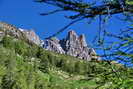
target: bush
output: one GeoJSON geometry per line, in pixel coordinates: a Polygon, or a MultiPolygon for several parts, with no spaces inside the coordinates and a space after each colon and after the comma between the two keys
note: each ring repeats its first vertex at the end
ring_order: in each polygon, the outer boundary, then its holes
{"type": "Polygon", "coordinates": [[[16,41],[15,43],[15,47],[14,48],[16,53],[20,54],[18,55],[26,56],[28,52],[28,46],[25,42],[21,41],[16,41]]]}
{"type": "Polygon", "coordinates": [[[3,46],[10,49],[14,48],[15,45],[13,41],[14,39],[11,37],[5,36],[4,38],[3,36],[2,42],[3,46]]]}

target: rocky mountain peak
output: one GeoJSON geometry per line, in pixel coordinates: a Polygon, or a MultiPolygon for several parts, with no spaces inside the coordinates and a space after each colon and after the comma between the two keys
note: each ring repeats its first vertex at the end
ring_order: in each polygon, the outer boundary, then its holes
{"type": "Polygon", "coordinates": [[[94,59],[98,59],[98,56],[97,58],[96,53],[94,49],[87,46],[88,45],[85,38],[85,35],[83,34],[79,36],[78,36],[74,30],[69,31],[67,37],[61,40],[57,39],[59,38],[54,37],[50,39],[43,40],[42,41],[39,37],[35,32],[34,30],[28,30],[20,28],[18,28],[12,25],[2,22],[0,22],[0,36],[9,35],[10,35],[22,40],[26,40],[27,42],[34,43],[40,46],[44,47],[44,49],[51,51],[53,51],[61,54],[65,54],[76,57],[82,59],[90,61],[90,60],[94,59]]]}
{"type": "Polygon", "coordinates": [[[74,30],[70,30],[68,33],[69,37],[70,36],[74,35],[77,36],[76,32],[74,30]]]}
{"type": "Polygon", "coordinates": [[[49,39],[45,40],[44,44],[44,48],[48,50],[63,54],[65,54],[76,57],[82,59],[87,60],[89,61],[93,59],[97,59],[96,54],[96,53],[93,48],[89,48],[87,45],[86,38],[85,40],[85,35],[83,34],[79,36],[78,36],[74,30],[70,31],[69,30],[67,37],[61,40],[56,39],[58,38],[55,39],[51,39],[53,40],[49,39]]]}
{"type": "Polygon", "coordinates": [[[78,37],[75,31],[73,30],[72,30],[68,32],[68,35],[66,39],[72,41],[73,41],[78,38],[78,37]]]}

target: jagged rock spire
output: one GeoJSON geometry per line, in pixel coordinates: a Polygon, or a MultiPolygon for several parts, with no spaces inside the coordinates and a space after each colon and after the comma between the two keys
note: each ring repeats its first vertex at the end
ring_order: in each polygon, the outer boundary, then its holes
{"type": "Polygon", "coordinates": [[[70,30],[72,31],[69,31],[67,37],[61,40],[54,40],[48,39],[50,40],[44,40],[47,41],[43,44],[48,46],[43,47],[46,48],[48,50],[63,54],[65,54],[79,58],[90,61],[90,60],[95,59],[97,59],[96,54],[96,53],[93,48],[89,48],[87,45],[87,43],[85,39],[85,35],[83,34],[79,36],[78,36],[74,30],[70,30]]]}

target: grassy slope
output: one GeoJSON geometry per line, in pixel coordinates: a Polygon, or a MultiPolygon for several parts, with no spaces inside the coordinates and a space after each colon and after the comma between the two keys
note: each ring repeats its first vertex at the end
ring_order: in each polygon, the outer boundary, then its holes
{"type": "Polygon", "coordinates": [[[132,69],[125,68],[121,65],[113,64],[110,66],[107,62],[103,61],[94,61],[88,62],[74,58],[69,56],[57,54],[52,52],[46,51],[41,48],[40,48],[35,45],[30,45],[24,42],[11,37],[5,37],[0,43],[0,89],[97,89],[107,89],[107,88],[111,89],[115,89],[120,88],[124,89],[126,88],[131,89],[133,88],[132,79],[132,69]],[[112,66],[117,72],[117,70],[121,71],[116,74],[117,73],[112,73],[112,66]]]}

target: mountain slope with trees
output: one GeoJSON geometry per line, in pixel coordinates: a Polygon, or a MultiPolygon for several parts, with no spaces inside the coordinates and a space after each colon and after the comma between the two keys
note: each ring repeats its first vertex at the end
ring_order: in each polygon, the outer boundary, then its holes
{"type": "Polygon", "coordinates": [[[0,89],[77,89],[84,89],[82,88],[89,89],[96,89],[96,88],[100,89],[115,88],[113,89],[120,88],[133,88],[132,80],[133,82],[132,76],[133,72],[131,68],[124,67],[124,66],[113,61],[109,65],[108,61],[97,60],[87,61],[82,60],[69,56],[52,52],[44,50],[44,49],[34,44],[27,43],[25,40],[21,40],[13,37],[9,35],[5,35],[7,36],[1,37],[0,44],[0,89]]]}

